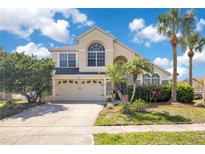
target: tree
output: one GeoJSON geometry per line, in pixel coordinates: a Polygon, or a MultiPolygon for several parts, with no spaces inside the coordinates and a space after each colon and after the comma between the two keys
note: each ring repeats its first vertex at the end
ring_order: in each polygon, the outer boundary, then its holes
{"type": "Polygon", "coordinates": [[[159,34],[161,34],[166,35],[169,39],[172,46],[173,62],[172,87],[172,101],[176,101],[176,93],[177,71],[177,48],[178,40],[177,33],[181,31],[181,22],[182,18],[180,15],[180,10],[178,9],[172,9],[167,13],[163,14],[159,16],[158,17],[159,24],[157,26],[157,30],[159,34]]]}
{"type": "Polygon", "coordinates": [[[205,105],[205,79],[204,77],[203,90],[203,100],[202,100],[205,105]]]}
{"type": "Polygon", "coordinates": [[[188,49],[188,53],[187,54],[189,58],[189,74],[188,81],[191,86],[192,86],[192,61],[194,54],[194,52],[201,52],[204,46],[205,42],[205,38],[202,38],[199,33],[196,29],[195,11],[193,10],[188,10],[185,15],[182,21],[182,37],[179,38],[179,44],[181,48],[185,51],[188,49]]]}
{"type": "MultiPolygon", "coordinates": [[[[112,86],[116,94],[117,93],[119,95],[120,99],[124,104],[125,102],[125,100],[119,88],[119,84],[124,82],[124,84],[127,80],[126,71],[126,65],[124,64],[110,64],[112,65],[108,66],[106,73],[108,77],[109,77],[112,82],[112,86]]],[[[114,93],[113,95],[113,100],[114,98],[114,93]]]]}
{"type": "Polygon", "coordinates": [[[51,80],[52,74],[53,68],[54,70],[54,65],[51,59],[40,59],[40,60],[33,56],[29,56],[25,55],[22,53],[4,53],[2,57],[0,57],[0,90],[2,90],[9,93],[18,93],[24,96],[25,96],[29,103],[40,102],[41,102],[44,97],[45,94],[50,92],[52,87],[51,80]]]}
{"type": "Polygon", "coordinates": [[[187,54],[189,58],[189,75],[188,79],[189,85],[193,86],[192,85],[192,62],[194,54],[194,52],[201,52],[203,48],[203,47],[205,44],[203,43],[204,41],[204,37],[203,39],[201,38],[199,33],[198,32],[194,32],[190,34],[180,38],[179,41],[179,43],[181,47],[185,52],[188,48],[188,52],[187,54]]]}
{"type": "Polygon", "coordinates": [[[136,89],[137,79],[139,75],[143,75],[145,73],[143,72],[148,72],[152,73],[153,71],[153,64],[152,64],[147,60],[144,58],[138,57],[136,56],[127,63],[127,68],[128,72],[132,74],[133,76],[133,88],[132,95],[130,101],[130,102],[134,102],[133,101],[135,95],[136,89]]]}

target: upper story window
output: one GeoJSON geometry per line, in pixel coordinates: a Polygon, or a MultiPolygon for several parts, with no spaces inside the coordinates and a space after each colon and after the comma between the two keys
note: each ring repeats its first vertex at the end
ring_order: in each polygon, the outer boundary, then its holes
{"type": "Polygon", "coordinates": [[[74,53],[60,53],[60,67],[65,67],[63,68],[72,67],[76,67],[76,54],[74,53]]]}
{"type": "Polygon", "coordinates": [[[95,66],[93,67],[100,66],[105,66],[105,51],[104,47],[101,44],[97,43],[93,43],[95,44],[91,44],[88,48],[88,66],[95,66]]]}

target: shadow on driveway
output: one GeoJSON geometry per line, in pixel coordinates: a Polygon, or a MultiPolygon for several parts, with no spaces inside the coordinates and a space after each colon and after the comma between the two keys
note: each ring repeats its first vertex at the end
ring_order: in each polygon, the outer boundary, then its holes
{"type": "Polygon", "coordinates": [[[9,117],[4,120],[9,119],[15,119],[22,118],[20,119],[25,120],[35,117],[43,116],[50,113],[57,113],[61,111],[68,111],[69,109],[69,107],[67,107],[62,104],[55,104],[51,103],[53,104],[38,105],[40,106],[33,107],[28,109],[23,112],[9,117]]]}

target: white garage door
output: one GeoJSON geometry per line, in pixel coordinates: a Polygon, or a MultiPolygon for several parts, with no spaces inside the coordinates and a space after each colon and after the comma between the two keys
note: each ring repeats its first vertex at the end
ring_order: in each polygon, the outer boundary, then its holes
{"type": "Polygon", "coordinates": [[[103,101],[104,99],[104,85],[103,80],[58,80],[56,84],[55,92],[56,94],[56,100],[61,100],[78,101],[103,101]]]}

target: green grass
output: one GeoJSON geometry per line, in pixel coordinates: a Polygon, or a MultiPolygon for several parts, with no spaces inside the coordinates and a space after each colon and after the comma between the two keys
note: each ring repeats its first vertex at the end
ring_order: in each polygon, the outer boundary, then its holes
{"type": "Polygon", "coordinates": [[[6,117],[8,117],[15,114],[22,112],[27,109],[31,107],[33,107],[37,105],[41,105],[38,103],[28,103],[27,101],[23,100],[17,100],[16,99],[15,104],[11,105],[7,105],[6,102],[7,101],[0,101],[0,119],[2,119],[6,117]]]}
{"type": "Polygon", "coordinates": [[[94,141],[96,145],[204,145],[205,143],[205,131],[195,131],[193,132],[139,132],[131,133],[113,134],[109,134],[105,133],[99,134],[94,134],[94,141]]]}
{"type": "Polygon", "coordinates": [[[205,121],[205,108],[199,107],[194,107],[193,105],[179,104],[180,103],[171,104],[163,103],[165,104],[159,103],[161,104],[157,103],[155,104],[151,104],[146,113],[140,113],[136,112],[131,115],[121,113],[121,107],[119,106],[115,106],[115,109],[111,110],[104,109],[104,110],[100,112],[96,120],[96,125],[98,126],[102,126],[123,125],[133,125],[154,124],[176,124],[197,123],[204,123],[205,121]]]}
{"type": "MultiPolygon", "coordinates": [[[[26,103],[28,102],[25,100],[15,100],[16,105],[17,104],[26,103]]],[[[0,108],[4,106],[6,102],[5,100],[0,100],[0,108]]]]}

